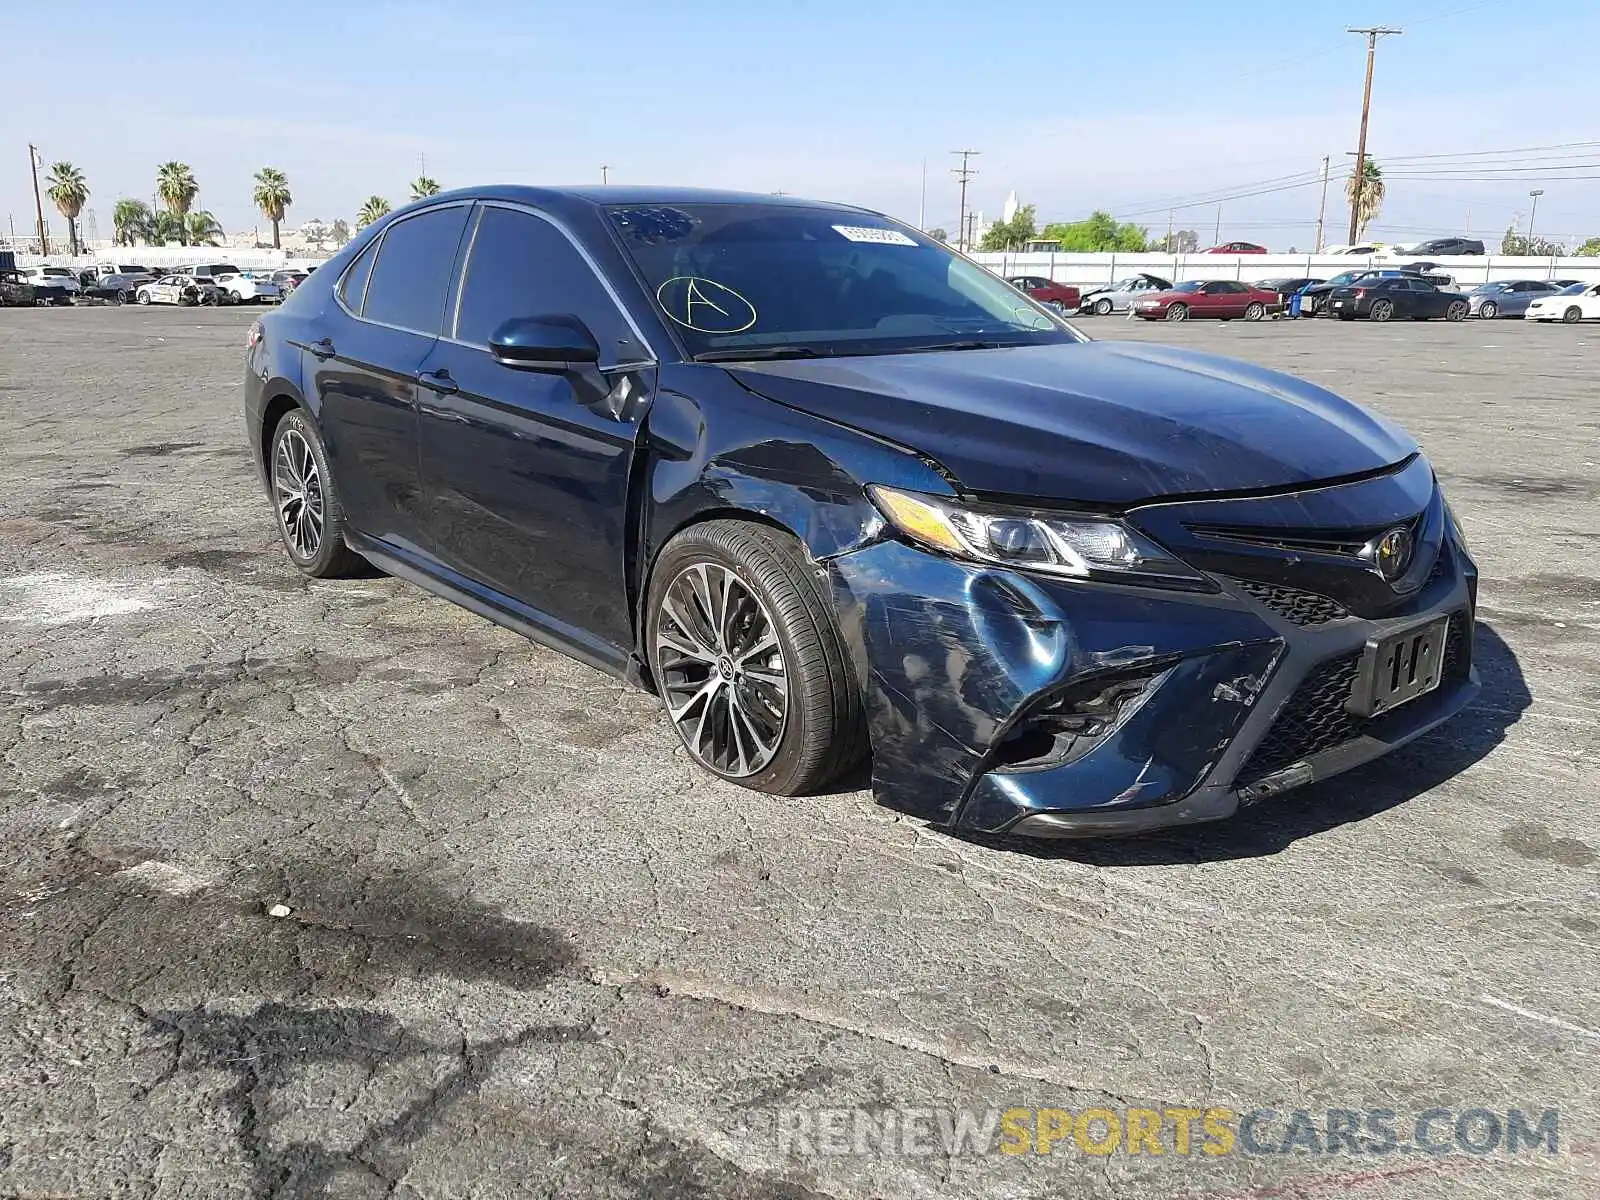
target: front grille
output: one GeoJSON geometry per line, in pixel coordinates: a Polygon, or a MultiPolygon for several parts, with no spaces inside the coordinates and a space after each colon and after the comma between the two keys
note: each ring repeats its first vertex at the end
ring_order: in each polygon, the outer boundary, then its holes
{"type": "Polygon", "coordinates": [[[1315,626],[1348,618],[1351,614],[1343,605],[1328,597],[1290,587],[1235,578],[1234,585],[1251,597],[1297,626],[1315,626]]]}
{"type": "MultiPolygon", "coordinates": [[[[1239,772],[1235,786],[1244,786],[1287,766],[1343,744],[1361,735],[1372,723],[1385,717],[1362,718],[1346,710],[1363,652],[1358,650],[1319,663],[1308,673],[1239,772]]],[[[1442,682],[1459,681],[1469,674],[1471,657],[1466,613],[1452,612],[1444,650],[1442,682]]]]}

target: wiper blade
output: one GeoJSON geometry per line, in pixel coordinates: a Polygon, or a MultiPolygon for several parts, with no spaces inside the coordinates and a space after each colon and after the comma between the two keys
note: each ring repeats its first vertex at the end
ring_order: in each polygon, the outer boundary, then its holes
{"type": "Polygon", "coordinates": [[[960,351],[1002,348],[1028,344],[1014,341],[1000,341],[976,339],[964,339],[947,342],[909,347],[902,352],[923,352],[960,351]]]}
{"type": "Polygon", "coordinates": [[[707,351],[694,356],[695,362],[751,361],[822,357],[822,353],[811,346],[782,346],[751,347],[740,349],[724,349],[707,351]]]}

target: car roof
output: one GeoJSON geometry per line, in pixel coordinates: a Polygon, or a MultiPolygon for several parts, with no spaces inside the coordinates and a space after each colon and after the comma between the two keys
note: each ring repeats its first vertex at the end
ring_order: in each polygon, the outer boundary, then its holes
{"type": "Polygon", "coordinates": [[[418,205],[453,199],[499,199],[557,211],[581,207],[616,205],[757,204],[767,207],[829,208],[853,212],[871,212],[855,205],[762,193],[685,187],[617,185],[543,186],[501,184],[457,189],[428,198],[418,205]]]}

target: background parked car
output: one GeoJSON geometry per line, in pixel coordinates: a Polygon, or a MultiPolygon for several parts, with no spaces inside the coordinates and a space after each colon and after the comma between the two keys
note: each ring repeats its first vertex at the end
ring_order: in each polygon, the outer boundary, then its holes
{"type": "Polygon", "coordinates": [[[309,278],[309,273],[303,270],[295,269],[283,269],[273,273],[271,277],[272,282],[276,283],[286,296],[294,291],[305,279],[309,278]]]}
{"type": "Polygon", "coordinates": [[[1404,246],[1397,246],[1393,248],[1396,252],[1412,255],[1457,256],[1481,256],[1485,254],[1485,245],[1482,240],[1459,237],[1442,237],[1404,246]]]}
{"type": "Polygon", "coordinates": [[[138,288],[142,285],[153,281],[149,275],[123,275],[110,274],[96,277],[81,293],[85,297],[113,301],[123,304],[135,302],[138,288]]]}
{"type": "Polygon", "coordinates": [[[36,300],[41,303],[68,304],[81,290],[81,286],[74,272],[68,268],[55,266],[33,266],[22,268],[21,274],[35,288],[36,300]]]}
{"type": "Polygon", "coordinates": [[[1141,273],[1108,286],[1091,290],[1080,297],[1079,312],[1100,315],[1128,311],[1136,300],[1150,294],[1172,288],[1171,281],[1146,273],[1141,273]]]}
{"type": "Polygon", "coordinates": [[[1554,282],[1538,280],[1491,281],[1475,288],[1468,295],[1470,313],[1486,319],[1522,317],[1534,299],[1555,294],[1561,290],[1554,282]]]}
{"type": "Polygon", "coordinates": [[[220,303],[221,290],[209,279],[202,279],[186,274],[171,274],[140,285],[136,290],[136,301],[141,304],[203,305],[220,303]]]}
{"type": "Polygon", "coordinates": [[[284,294],[280,286],[264,273],[243,271],[230,274],[218,274],[210,277],[220,290],[223,303],[274,303],[280,301],[284,294]]]}
{"type": "Polygon", "coordinates": [[[1261,320],[1279,301],[1278,293],[1235,280],[1189,281],[1140,299],[1133,312],[1142,319],[1178,321],[1203,318],[1261,320]]]}
{"type": "Polygon", "coordinates": [[[1560,321],[1567,323],[1600,319],[1600,284],[1577,283],[1554,295],[1541,296],[1533,300],[1525,313],[1525,320],[1542,321],[1560,321]]]}
{"type": "Polygon", "coordinates": [[[1441,317],[1450,321],[1464,320],[1470,307],[1467,298],[1456,292],[1442,291],[1414,275],[1401,274],[1396,276],[1365,280],[1334,289],[1329,302],[1329,310],[1342,320],[1353,320],[1361,316],[1381,323],[1397,317],[1425,320],[1441,317]]]}
{"type": "Polygon", "coordinates": [[[1276,293],[1280,304],[1286,308],[1291,297],[1305,288],[1323,283],[1324,279],[1304,277],[1282,277],[1257,281],[1254,286],[1276,293]]]}
{"type": "Polygon", "coordinates": [[[1338,288],[1358,284],[1370,280],[1410,276],[1421,278],[1432,286],[1449,285],[1449,277],[1438,277],[1438,285],[1431,277],[1415,275],[1405,268],[1363,268],[1339,273],[1323,283],[1308,285],[1303,291],[1301,312],[1303,316],[1325,315],[1328,310],[1328,302],[1331,295],[1338,288]]]}
{"type": "Polygon", "coordinates": [[[11,306],[34,306],[37,302],[33,286],[19,271],[12,269],[0,270],[0,307],[11,306]]]}
{"type": "Polygon", "coordinates": [[[1204,253],[1213,254],[1265,254],[1269,252],[1266,247],[1257,244],[1244,241],[1233,241],[1208,248],[1204,253]]]}
{"type": "Polygon", "coordinates": [[[1043,277],[1030,276],[1012,278],[1007,281],[1034,299],[1064,313],[1078,309],[1080,300],[1080,289],[1074,286],[1057,283],[1043,277]]]}

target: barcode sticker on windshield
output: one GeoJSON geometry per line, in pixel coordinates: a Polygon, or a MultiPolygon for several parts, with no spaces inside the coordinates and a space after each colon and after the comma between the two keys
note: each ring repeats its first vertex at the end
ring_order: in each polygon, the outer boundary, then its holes
{"type": "Polygon", "coordinates": [[[842,225],[835,225],[831,227],[847,239],[854,242],[911,246],[914,247],[918,244],[910,237],[896,230],[879,228],[842,225]]]}

